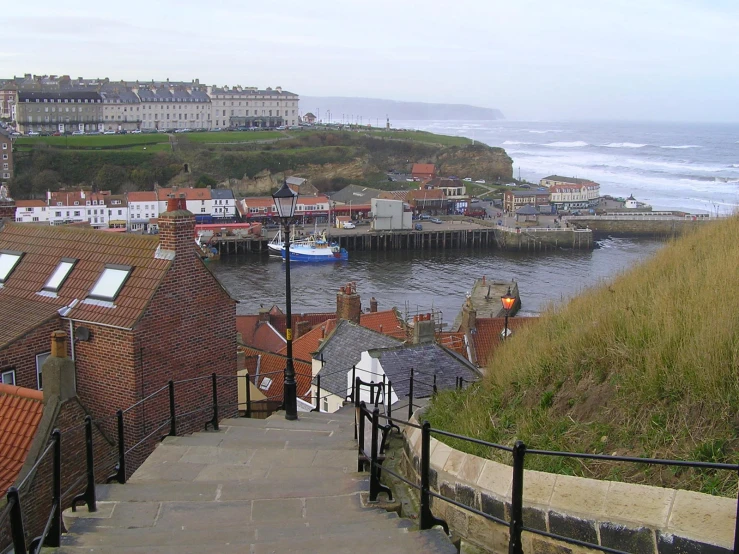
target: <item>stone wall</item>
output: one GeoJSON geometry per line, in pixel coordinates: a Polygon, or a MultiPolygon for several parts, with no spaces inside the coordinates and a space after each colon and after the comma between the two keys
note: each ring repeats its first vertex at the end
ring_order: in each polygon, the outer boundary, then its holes
{"type": "MultiPolygon", "coordinates": [[[[524,526],[628,552],[655,554],[697,553],[726,554],[732,552],[737,505],[736,499],[711,496],[694,492],[544,473],[532,470],[524,472],[523,507],[524,526]]],[[[506,521],[510,521],[512,467],[458,451],[431,437],[431,486],[434,491],[449,498],[506,521]]],[[[435,516],[446,520],[452,531],[468,542],[489,551],[508,552],[508,528],[441,500],[433,499],[432,510],[435,516]]],[[[405,427],[404,432],[404,454],[400,467],[407,478],[420,483],[421,430],[405,427]]],[[[567,554],[573,552],[598,552],[593,549],[585,549],[526,532],[523,536],[523,550],[528,554],[567,554]]]]}
{"type": "Polygon", "coordinates": [[[539,229],[535,231],[524,228],[519,229],[498,227],[495,231],[496,243],[502,250],[513,251],[530,251],[549,250],[558,248],[593,249],[593,233],[585,230],[563,229],[539,229]]]}
{"type": "Polygon", "coordinates": [[[659,220],[654,218],[644,219],[610,219],[606,217],[581,218],[568,218],[567,220],[570,225],[583,229],[588,228],[598,237],[604,236],[627,237],[675,237],[698,229],[705,225],[711,224],[714,220],[670,219],[659,220]]]}

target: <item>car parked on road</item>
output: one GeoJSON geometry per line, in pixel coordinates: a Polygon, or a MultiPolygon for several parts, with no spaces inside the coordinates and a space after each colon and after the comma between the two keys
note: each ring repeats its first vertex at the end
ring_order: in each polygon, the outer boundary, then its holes
{"type": "Polygon", "coordinates": [[[484,184],[487,182],[483,179],[480,179],[475,181],[476,184],[484,184]]]}
{"type": "Polygon", "coordinates": [[[437,218],[432,218],[431,217],[430,222],[436,224],[441,224],[443,223],[442,220],[441,220],[437,218]]]}
{"type": "Polygon", "coordinates": [[[356,225],[352,222],[344,222],[342,226],[345,229],[355,229],[356,227],[356,225]]]}
{"type": "Polygon", "coordinates": [[[416,231],[422,231],[423,229],[422,224],[420,223],[416,223],[414,228],[415,228],[416,231]]]}
{"type": "Polygon", "coordinates": [[[78,131],[80,130],[72,132],[73,137],[74,136],[78,136],[85,135],[85,132],[83,131],[78,131]]]}

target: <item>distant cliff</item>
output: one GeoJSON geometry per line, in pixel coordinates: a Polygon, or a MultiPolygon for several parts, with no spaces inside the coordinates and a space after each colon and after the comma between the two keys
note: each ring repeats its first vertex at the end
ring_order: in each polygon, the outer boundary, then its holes
{"type": "Polygon", "coordinates": [[[492,120],[505,119],[500,110],[460,104],[440,104],[416,102],[402,102],[389,100],[365,98],[335,97],[322,97],[300,96],[300,109],[303,114],[310,112],[323,121],[328,123],[330,111],[330,118],[332,122],[353,122],[361,116],[364,124],[378,125],[384,127],[388,116],[392,125],[394,120],[492,120]]]}

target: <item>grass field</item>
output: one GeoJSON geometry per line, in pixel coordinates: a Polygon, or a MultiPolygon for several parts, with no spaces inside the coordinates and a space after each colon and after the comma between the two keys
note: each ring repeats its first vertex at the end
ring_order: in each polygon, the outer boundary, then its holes
{"type": "Polygon", "coordinates": [[[189,141],[201,143],[233,143],[263,141],[281,139],[290,137],[284,132],[278,131],[235,131],[231,132],[196,132],[176,135],[179,137],[184,137],[189,141]]]}
{"type": "MultiPolygon", "coordinates": [[[[739,450],[739,318],[735,317],[739,307],[739,217],[733,217],[685,237],[661,250],[650,260],[609,283],[583,293],[562,309],[546,313],[539,321],[519,331],[498,348],[482,382],[467,391],[440,393],[427,416],[432,425],[452,432],[508,445],[523,439],[528,448],[647,457],[733,463],[739,450]]],[[[527,468],[552,472],[694,490],[712,494],[736,496],[737,476],[729,472],[581,460],[544,456],[527,456],[527,468]]],[[[458,441],[454,446],[487,457],[498,457],[494,451],[458,441]]],[[[499,461],[510,463],[507,455],[499,461]]]]}
{"type": "Polygon", "coordinates": [[[365,131],[372,136],[395,139],[410,140],[427,143],[438,144],[445,146],[462,146],[474,143],[471,139],[464,137],[434,134],[422,131],[386,131],[365,131]]]}

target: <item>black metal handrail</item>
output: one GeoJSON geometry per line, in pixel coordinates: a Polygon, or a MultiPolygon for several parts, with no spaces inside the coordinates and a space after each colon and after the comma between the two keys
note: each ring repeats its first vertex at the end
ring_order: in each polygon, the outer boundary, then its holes
{"type": "MultiPolygon", "coordinates": [[[[523,441],[516,441],[512,447],[433,428],[425,421],[420,425],[409,420],[405,421],[393,417],[389,414],[379,414],[371,419],[373,426],[381,418],[393,423],[420,429],[422,434],[420,467],[421,485],[416,484],[386,468],[382,470],[421,492],[421,498],[419,520],[419,527],[423,530],[440,524],[448,533],[448,527],[445,522],[434,517],[430,512],[429,497],[437,498],[489,520],[509,527],[509,553],[514,554],[522,554],[521,533],[525,531],[578,546],[590,548],[611,554],[630,554],[623,551],[524,526],[523,521],[523,490],[525,455],[559,456],[608,461],[734,471],[739,473],[739,464],[733,464],[637,457],[579,453],[534,449],[528,450],[523,441]],[[430,438],[432,433],[512,453],[512,479],[510,521],[506,521],[436,492],[430,490],[430,438]]],[[[738,497],[733,553],[739,554],[739,499],[738,497]]],[[[363,438],[363,423],[370,413],[365,404],[359,405],[359,431],[363,438]]],[[[373,458],[369,463],[379,468],[382,464],[373,458]]],[[[370,479],[370,490],[372,490],[372,473],[370,479]]],[[[374,500],[370,494],[370,500],[374,500]]]]}

